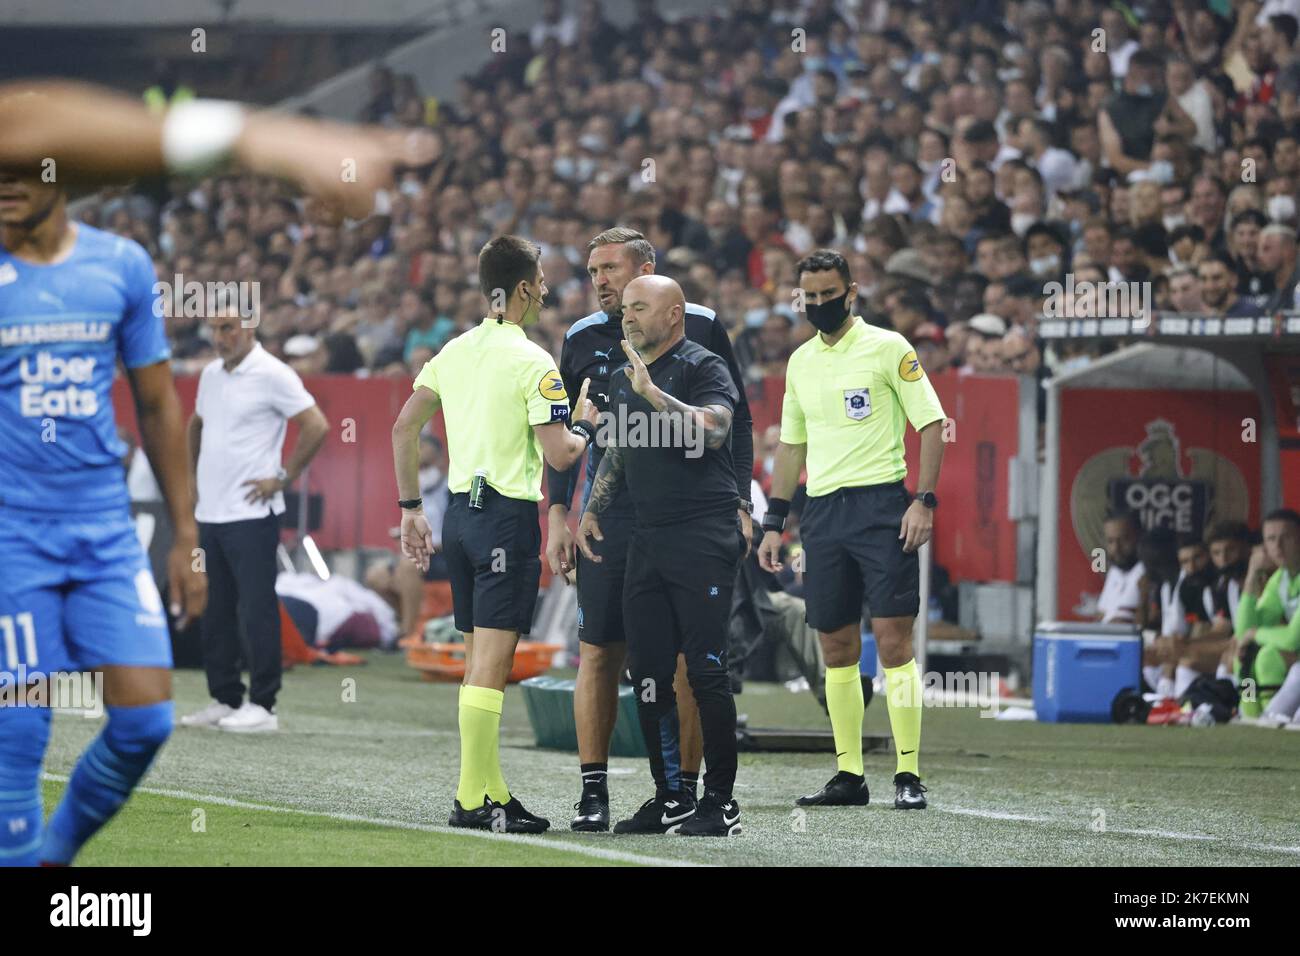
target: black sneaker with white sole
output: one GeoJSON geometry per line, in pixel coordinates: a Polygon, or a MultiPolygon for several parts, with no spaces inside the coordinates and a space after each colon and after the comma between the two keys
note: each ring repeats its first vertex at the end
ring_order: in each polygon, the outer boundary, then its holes
{"type": "Polygon", "coordinates": [[[453,808],[448,821],[449,826],[457,828],[474,829],[490,829],[492,820],[490,802],[486,801],[479,807],[469,810],[465,810],[458,800],[453,800],[453,808]]]}
{"type": "Polygon", "coordinates": [[[845,771],[839,771],[817,792],[800,797],[796,801],[797,806],[864,806],[869,804],[870,796],[864,776],[855,775],[845,771]]]}
{"type": "Polygon", "coordinates": [[[577,812],[571,823],[571,830],[578,832],[605,832],[609,830],[610,820],[608,792],[584,789],[578,803],[573,806],[577,812]]]}
{"type": "Polygon", "coordinates": [[[904,772],[896,774],[894,781],[896,790],[895,809],[924,809],[928,806],[924,794],[927,790],[916,775],[904,772]]]}
{"type": "Polygon", "coordinates": [[[739,804],[734,798],[722,796],[712,791],[706,790],[704,797],[698,803],[695,814],[678,829],[678,834],[684,836],[735,836],[741,833],[739,804]]]}
{"type": "Polygon", "coordinates": [[[549,829],[549,821],[530,813],[514,795],[504,804],[489,800],[484,804],[490,808],[489,829],[495,832],[513,834],[540,834],[549,829]]]}
{"type": "Polygon", "coordinates": [[[682,825],[691,818],[696,811],[696,802],[689,793],[675,793],[659,794],[644,803],[632,817],[614,824],[614,834],[663,834],[677,832],[682,825]]]}

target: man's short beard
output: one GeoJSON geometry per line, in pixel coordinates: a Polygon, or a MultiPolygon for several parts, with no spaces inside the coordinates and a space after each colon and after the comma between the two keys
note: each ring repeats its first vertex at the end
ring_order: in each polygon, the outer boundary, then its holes
{"type": "Polygon", "coordinates": [[[57,193],[44,208],[36,208],[33,203],[33,211],[21,221],[5,224],[9,227],[27,232],[33,231],[49,218],[58,205],[59,196],[57,193]]]}

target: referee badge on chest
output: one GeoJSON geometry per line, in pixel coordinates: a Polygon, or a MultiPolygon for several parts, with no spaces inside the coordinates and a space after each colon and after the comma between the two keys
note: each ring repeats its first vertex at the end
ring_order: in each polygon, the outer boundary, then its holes
{"type": "Polygon", "coordinates": [[[852,420],[859,421],[869,416],[871,412],[869,388],[844,389],[844,404],[846,416],[852,420]]]}

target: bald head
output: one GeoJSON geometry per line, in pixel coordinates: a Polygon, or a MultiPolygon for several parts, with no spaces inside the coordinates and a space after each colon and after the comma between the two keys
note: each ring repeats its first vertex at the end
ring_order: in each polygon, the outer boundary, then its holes
{"type": "Polygon", "coordinates": [[[1274,274],[1283,282],[1294,268],[1296,257],[1296,240],[1294,231],[1288,226],[1274,224],[1266,227],[1260,232],[1257,242],[1257,262],[1263,270],[1274,274]]]}
{"type": "Polygon", "coordinates": [[[627,284],[623,292],[623,329],[626,339],[641,355],[648,364],[672,347],[684,335],[684,294],[677,282],[666,276],[652,274],[637,277],[627,284]]]}

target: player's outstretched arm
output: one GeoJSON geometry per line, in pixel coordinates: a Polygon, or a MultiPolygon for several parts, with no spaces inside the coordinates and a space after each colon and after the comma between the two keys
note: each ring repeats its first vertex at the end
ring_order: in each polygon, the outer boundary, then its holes
{"type": "Polygon", "coordinates": [[[358,218],[372,212],[375,190],[389,184],[395,164],[422,165],[437,159],[438,141],[431,134],[352,126],[242,108],[236,104],[201,101],[183,104],[161,115],[151,112],[139,101],[99,86],[66,81],[21,80],[0,84],[0,168],[32,169],[53,159],[59,181],[96,183],[167,172],[195,172],[228,161],[253,173],[288,178],[338,211],[358,218]]]}
{"type": "Polygon", "coordinates": [[[167,504],[174,533],[173,545],[168,560],[168,580],[172,614],[180,618],[177,626],[181,628],[203,613],[207,598],[207,579],[196,559],[198,536],[191,485],[186,429],[169,362],[165,361],[127,370],[134,396],[141,436],[141,443],[167,504]]]}

